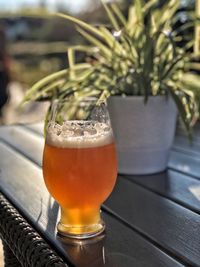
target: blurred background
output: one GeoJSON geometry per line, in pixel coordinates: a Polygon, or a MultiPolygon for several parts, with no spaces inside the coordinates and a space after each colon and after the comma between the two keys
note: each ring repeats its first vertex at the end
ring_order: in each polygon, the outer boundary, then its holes
{"type": "MultiPolygon", "coordinates": [[[[31,123],[39,121],[43,119],[48,103],[36,103],[28,104],[23,111],[19,107],[19,103],[22,101],[25,91],[33,85],[37,81],[48,74],[55,72],[68,66],[67,57],[67,47],[73,44],[79,44],[84,40],[77,34],[73,25],[65,20],[60,19],[49,14],[56,12],[60,12],[70,14],[93,24],[106,23],[106,17],[101,4],[101,0],[0,0],[0,124],[23,123],[31,123]]],[[[188,9],[194,10],[195,6],[195,0],[181,0],[182,10],[188,9]]],[[[126,12],[126,7],[130,4],[132,0],[125,0],[121,1],[124,9],[126,12]]],[[[183,23],[187,20],[187,16],[183,12],[178,23],[183,23]]]]}

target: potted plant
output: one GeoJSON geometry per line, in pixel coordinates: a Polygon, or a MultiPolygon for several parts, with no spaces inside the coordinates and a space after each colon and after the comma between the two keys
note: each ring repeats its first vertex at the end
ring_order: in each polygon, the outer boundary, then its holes
{"type": "MultiPolygon", "coordinates": [[[[40,81],[27,92],[25,101],[36,100],[41,101],[46,99],[50,100],[55,98],[62,99],[72,96],[79,98],[86,96],[95,96],[99,98],[109,98],[108,105],[116,139],[119,162],[119,172],[129,174],[146,174],[162,171],[166,168],[167,162],[175,131],[176,119],[178,112],[190,136],[192,127],[199,116],[200,96],[200,80],[197,74],[189,70],[199,69],[199,65],[192,63],[193,56],[191,50],[193,44],[190,39],[183,47],[179,46],[181,39],[180,33],[187,28],[187,24],[177,27],[177,16],[180,4],[179,0],[171,0],[160,6],[157,0],[152,0],[145,3],[141,0],[135,0],[129,8],[128,17],[125,17],[116,3],[103,4],[112,26],[111,31],[103,25],[95,27],[68,15],[58,14],[59,16],[75,23],[80,34],[89,42],[91,46],[77,46],[68,48],[69,68],[53,74],[40,81]],[[75,63],[75,51],[85,51],[87,55],[92,55],[91,60],[79,64],[75,63]]],[[[193,16],[188,27],[197,20],[193,16]]]]}

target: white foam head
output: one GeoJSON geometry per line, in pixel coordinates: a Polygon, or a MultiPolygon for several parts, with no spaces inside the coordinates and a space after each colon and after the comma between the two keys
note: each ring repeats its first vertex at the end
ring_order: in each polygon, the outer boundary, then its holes
{"type": "Polygon", "coordinates": [[[47,144],[58,147],[63,148],[85,148],[102,146],[112,143],[113,137],[112,130],[110,126],[104,123],[95,122],[91,121],[69,121],[60,125],[56,123],[51,122],[48,126],[47,136],[46,140],[47,144]]]}

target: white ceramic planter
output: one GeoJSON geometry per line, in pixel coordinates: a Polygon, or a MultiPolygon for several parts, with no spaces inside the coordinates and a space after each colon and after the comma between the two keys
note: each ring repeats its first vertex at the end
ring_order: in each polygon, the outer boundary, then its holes
{"type": "Polygon", "coordinates": [[[174,102],[171,98],[167,99],[163,96],[149,97],[147,104],[144,104],[144,97],[134,96],[126,97],[114,96],[109,98],[108,103],[108,107],[116,141],[118,156],[119,173],[128,174],[136,174],[141,175],[150,174],[163,171],[165,170],[168,162],[169,153],[173,142],[175,131],[177,114],[177,110],[174,102]]]}

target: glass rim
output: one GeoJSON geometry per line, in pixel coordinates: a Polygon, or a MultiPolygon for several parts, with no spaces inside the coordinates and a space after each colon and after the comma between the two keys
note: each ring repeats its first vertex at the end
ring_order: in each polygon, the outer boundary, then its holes
{"type": "Polygon", "coordinates": [[[59,103],[63,104],[66,103],[66,104],[68,103],[73,105],[74,104],[83,104],[85,103],[86,105],[91,103],[95,103],[96,105],[105,104],[107,103],[107,100],[106,99],[102,99],[95,97],[86,97],[84,98],[72,98],[60,99],[56,99],[51,102],[53,106],[55,105],[59,105],[59,103]]]}
{"type": "MultiPolygon", "coordinates": [[[[57,116],[60,112],[66,115],[68,111],[73,111],[73,109],[83,109],[83,110],[92,112],[93,111],[96,109],[102,109],[106,108],[107,110],[107,104],[106,99],[100,99],[96,97],[90,97],[78,98],[72,97],[74,98],[58,99],[54,99],[51,103],[50,115],[48,119],[48,125],[51,121],[55,121],[57,116]]],[[[69,119],[72,120],[72,119],[73,118],[69,119]]]]}

